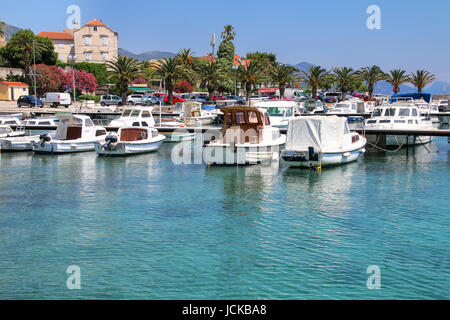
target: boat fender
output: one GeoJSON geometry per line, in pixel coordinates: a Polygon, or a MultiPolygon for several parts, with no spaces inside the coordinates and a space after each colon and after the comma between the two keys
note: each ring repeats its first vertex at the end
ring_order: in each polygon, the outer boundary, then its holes
{"type": "Polygon", "coordinates": [[[349,152],[345,152],[343,155],[343,157],[348,157],[352,154],[349,152]]]}

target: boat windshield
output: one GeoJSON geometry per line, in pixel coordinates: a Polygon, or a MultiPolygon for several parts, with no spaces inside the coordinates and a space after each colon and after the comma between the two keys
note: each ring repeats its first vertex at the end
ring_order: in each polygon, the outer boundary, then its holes
{"type": "Polygon", "coordinates": [[[396,109],[394,108],[386,108],[385,111],[384,116],[395,116],[396,109]]]}
{"type": "Polygon", "coordinates": [[[373,112],[373,117],[377,117],[381,116],[382,110],[380,109],[374,109],[373,112]]]}
{"type": "Polygon", "coordinates": [[[140,112],[141,111],[136,109],[132,111],[130,116],[133,117],[138,117],[140,113],[140,112]]]}
{"type": "Polygon", "coordinates": [[[124,110],[124,111],[122,115],[122,117],[126,117],[130,116],[132,110],[131,109],[128,109],[124,110]]]}
{"type": "Polygon", "coordinates": [[[6,127],[0,127],[0,134],[7,134],[12,132],[12,130],[10,128],[6,127]]]}
{"type": "Polygon", "coordinates": [[[293,108],[283,107],[269,107],[271,108],[267,108],[267,109],[269,116],[282,116],[289,117],[293,116],[293,108]]]}

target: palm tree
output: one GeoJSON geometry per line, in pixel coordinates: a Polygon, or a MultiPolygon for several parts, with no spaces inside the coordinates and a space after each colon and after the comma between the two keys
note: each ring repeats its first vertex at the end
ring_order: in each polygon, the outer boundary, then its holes
{"type": "Polygon", "coordinates": [[[179,58],[175,56],[171,58],[166,58],[160,63],[155,63],[152,65],[155,69],[157,74],[165,80],[165,86],[168,93],[168,103],[171,105],[173,102],[173,90],[177,79],[182,78],[185,73],[183,67],[179,58]]]}
{"type": "Polygon", "coordinates": [[[375,65],[374,66],[361,68],[361,70],[357,72],[358,75],[361,80],[366,82],[368,87],[369,97],[372,98],[375,84],[379,81],[386,80],[387,76],[381,69],[381,68],[375,65]]]}
{"type": "Polygon", "coordinates": [[[250,102],[250,97],[253,86],[257,84],[263,75],[263,73],[259,65],[251,61],[246,65],[240,65],[237,70],[238,78],[245,87],[246,91],[247,104],[251,103],[250,102]]]}
{"type": "Polygon", "coordinates": [[[200,65],[199,70],[199,75],[200,79],[206,83],[206,85],[208,92],[210,98],[216,89],[219,81],[221,81],[224,77],[224,73],[216,62],[209,61],[207,64],[204,64],[200,65]]]}
{"type": "Polygon", "coordinates": [[[436,79],[434,75],[429,72],[425,70],[417,70],[416,73],[411,73],[409,81],[412,84],[416,87],[418,92],[421,93],[423,88],[428,85],[432,83],[436,79]]]}
{"type": "Polygon", "coordinates": [[[296,67],[284,65],[286,64],[277,63],[275,69],[273,73],[273,78],[274,82],[278,83],[279,90],[280,94],[280,98],[283,99],[285,90],[288,84],[294,82],[295,80],[295,74],[299,71],[295,68],[296,67]]]}
{"type": "Polygon", "coordinates": [[[398,94],[400,91],[400,85],[402,84],[410,81],[410,79],[405,70],[397,69],[393,69],[395,70],[389,70],[389,74],[387,74],[387,76],[386,81],[392,85],[394,94],[398,94]]]}
{"type": "Polygon", "coordinates": [[[353,71],[353,68],[341,67],[343,68],[337,68],[333,70],[337,84],[340,89],[342,93],[342,100],[343,102],[346,98],[346,94],[348,91],[350,86],[357,76],[357,73],[353,71]]]}
{"type": "Polygon", "coordinates": [[[187,80],[191,83],[195,81],[196,75],[194,63],[194,59],[193,54],[195,53],[190,50],[192,49],[183,49],[179,51],[179,52],[176,56],[180,61],[180,63],[183,69],[183,74],[182,76],[183,80],[187,80]]]}
{"type": "Polygon", "coordinates": [[[320,66],[311,66],[308,71],[301,70],[300,73],[302,82],[305,82],[308,86],[312,88],[312,97],[315,98],[317,97],[317,90],[321,87],[326,84],[329,79],[329,74],[325,69],[320,66]]]}
{"type": "Polygon", "coordinates": [[[119,55],[112,61],[107,61],[106,65],[109,70],[108,73],[110,79],[115,81],[120,92],[121,97],[123,102],[125,102],[127,98],[128,86],[131,82],[139,76],[140,72],[140,65],[138,61],[132,58],[127,57],[119,55]]]}
{"type": "Polygon", "coordinates": [[[233,26],[231,25],[225,25],[224,28],[224,30],[221,35],[222,39],[223,39],[227,41],[231,41],[235,39],[236,34],[234,30],[235,30],[233,26]]]}

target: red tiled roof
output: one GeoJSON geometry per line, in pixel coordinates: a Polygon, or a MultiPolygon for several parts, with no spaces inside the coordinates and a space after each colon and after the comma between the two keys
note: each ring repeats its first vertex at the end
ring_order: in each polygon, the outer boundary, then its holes
{"type": "MultiPolygon", "coordinates": [[[[251,60],[247,59],[241,57],[236,54],[234,54],[234,61],[233,61],[235,65],[240,66],[238,65],[242,65],[246,66],[250,61],[251,60]]],[[[198,58],[201,59],[206,59],[212,62],[215,62],[216,60],[217,59],[213,59],[211,55],[207,55],[209,56],[203,56],[198,58]]]]}
{"type": "Polygon", "coordinates": [[[93,20],[92,20],[85,24],[85,25],[94,26],[105,26],[105,25],[102,21],[95,19],[93,20]]]}
{"type": "Polygon", "coordinates": [[[1,81],[0,83],[10,86],[24,86],[28,87],[28,85],[22,82],[17,82],[5,81],[1,81]]]}
{"type": "Polygon", "coordinates": [[[52,40],[74,40],[74,36],[71,34],[67,32],[57,32],[47,31],[43,31],[37,34],[38,37],[46,37],[52,40]]]}

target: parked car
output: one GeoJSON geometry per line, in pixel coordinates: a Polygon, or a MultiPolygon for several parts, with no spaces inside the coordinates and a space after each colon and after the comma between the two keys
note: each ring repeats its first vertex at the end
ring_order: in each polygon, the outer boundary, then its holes
{"type": "Polygon", "coordinates": [[[277,95],[272,95],[267,99],[272,100],[278,100],[281,98],[277,95]]]}
{"type": "Polygon", "coordinates": [[[127,99],[126,103],[129,105],[141,105],[143,101],[144,96],[140,94],[132,94],[128,96],[127,99]]]}
{"type": "Polygon", "coordinates": [[[159,104],[163,102],[163,100],[155,96],[144,96],[144,98],[142,100],[142,105],[147,106],[159,105],[159,104]]]}
{"type": "Polygon", "coordinates": [[[17,101],[17,106],[20,107],[24,106],[33,107],[35,106],[40,107],[42,108],[44,105],[43,101],[40,99],[30,95],[23,95],[25,96],[20,96],[18,100],[17,101]]]}
{"type": "Polygon", "coordinates": [[[70,106],[71,102],[71,97],[69,93],[62,93],[48,92],[50,93],[45,93],[42,100],[44,104],[48,104],[53,106],[54,107],[63,106],[67,108],[70,106]]]}
{"type": "Polygon", "coordinates": [[[438,108],[439,112],[447,112],[449,109],[449,100],[440,100],[438,103],[438,108]]]}
{"type": "Polygon", "coordinates": [[[194,101],[202,103],[205,103],[207,100],[207,95],[206,97],[199,94],[194,94],[191,93],[187,94],[182,94],[181,97],[183,99],[194,101]]]}
{"type": "Polygon", "coordinates": [[[228,100],[222,95],[212,95],[210,99],[211,101],[222,100],[228,100]]]}
{"type": "Polygon", "coordinates": [[[233,95],[229,95],[224,97],[229,100],[234,100],[238,103],[237,104],[241,105],[245,105],[245,103],[244,99],[241,98],[237,96],[233,95]]]}
{"type": "MultiPolygon", "coordinates": [[[[174,103],[181,102],[185,102],[186,100],[187,99],[182,99],[181,97],[174,95],[173,94],[172,102],[174,103]]],[[[168,103],[168,95],[166,95],[163,100],[166,103],[168,103]]]]}
{"type": "Polygon", "coordinates": [[[100,102],[101,105],[104,106],[115,105],[119,106],[122,105],[122,98],[118,96],[114,95],[101,95],[100,102]]]}

